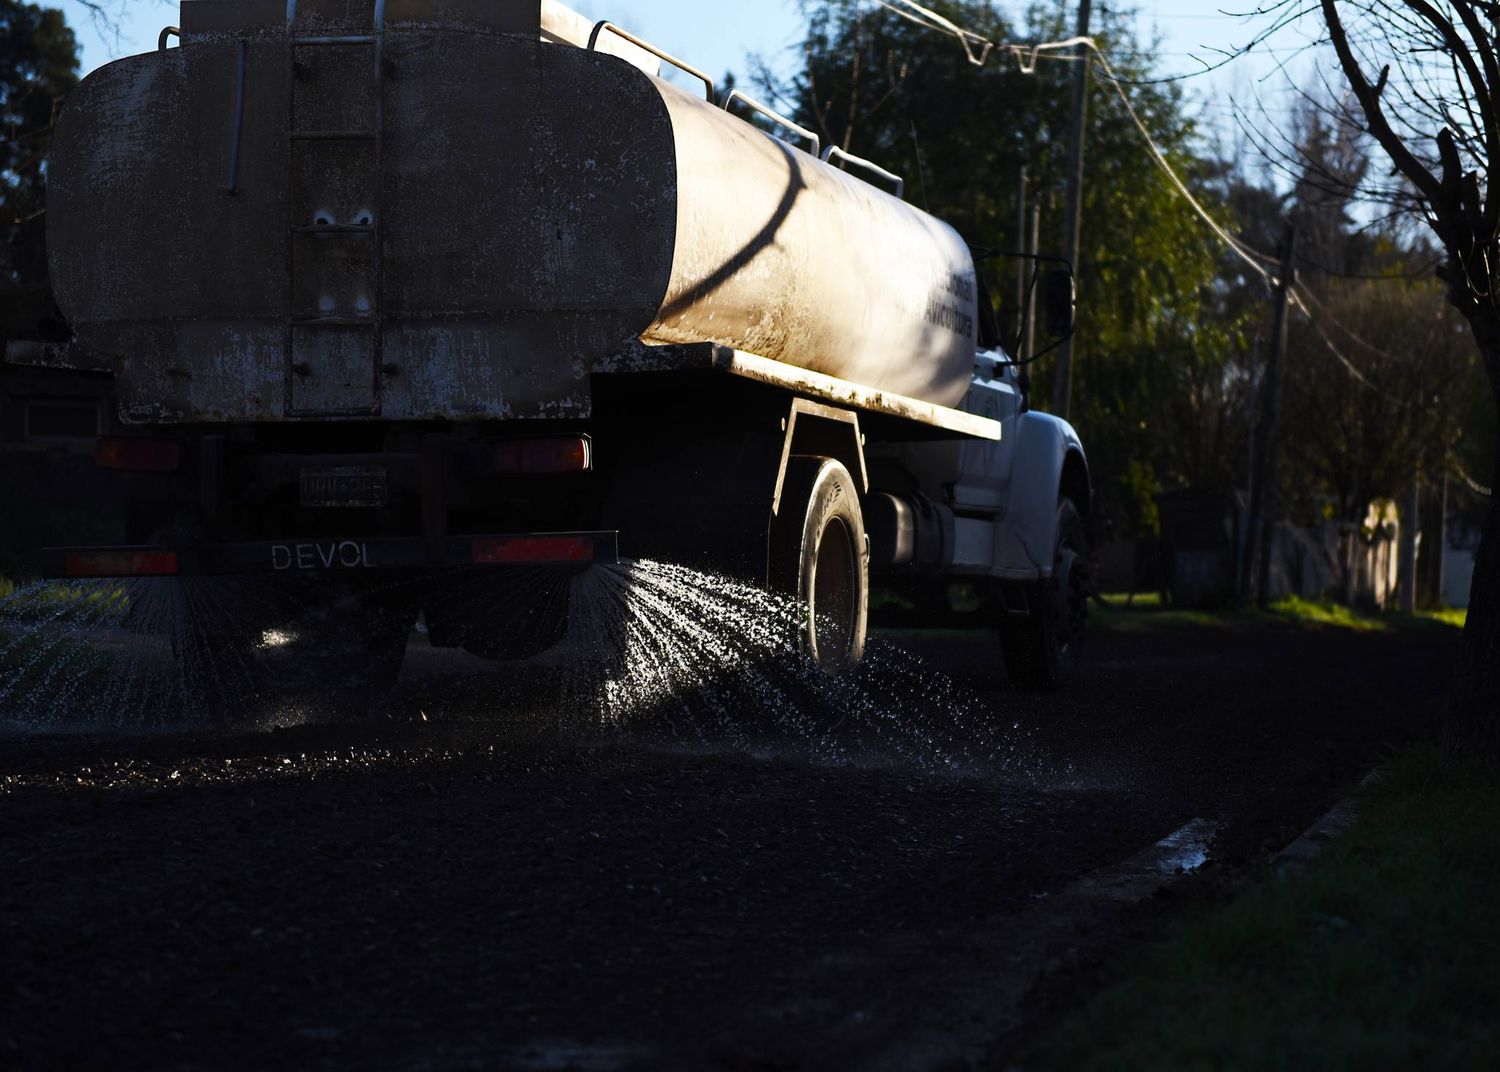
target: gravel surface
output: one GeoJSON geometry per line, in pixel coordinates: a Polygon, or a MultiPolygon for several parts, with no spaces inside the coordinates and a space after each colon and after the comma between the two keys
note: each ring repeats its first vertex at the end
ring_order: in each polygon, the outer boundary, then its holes
{"type": "Polygon", "coordinates": [[[1005,918],[1034,918],[1048,895],[1201,817],[1218,824],[1213,867],[1245,867],[1286,843],[1393,747],[1431,732],[1456,632],[1383,635],[1271,630],[1250,634],[1198,631],[1094,635],[1083,679],[1063,694],[1031,697],[1007,690],[991,635],[905,633],[893,639],[947,673],[1027,742],[1028,765],[1000,773],[939,774],[878,753],[844,764],[803,759],[795,741],[765,741],[752,752],[699,740],[690,751],[640,739],[567,740],[524,709],[467,710],[441,654],[413,653],[392,722],[376,730],[317,726],[242,735],[12,736],[0,740],[0,1067],[530,1069],[875,1067],[915,1032],[942,1033],[973,1014],[975,988],[993,976],[1005,918]]]}

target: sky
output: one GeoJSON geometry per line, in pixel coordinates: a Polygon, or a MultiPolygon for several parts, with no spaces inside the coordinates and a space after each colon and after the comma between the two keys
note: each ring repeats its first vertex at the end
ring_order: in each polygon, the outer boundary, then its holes
{"type": "MultiPolygon", "coordinates": [[[[800,27],[797,0],[573,0],[572,6],[591,18],[610,19],[718,78],[731,69],[745,82],[747,54],[757,53],[782,70],[795,63],[800,27]]],[[[1215,60],[1214,49],[1229,50],[1245,43],[1255,30],[1245,20],[1223,12],[1255,6],[1242,0],[1228,0],[1223,9],[1213,0],[1135,0],[1143,40],[1158,31],[1162,40],[1162,71],[1173,74],[1201,69],[1194,56],[1215,60]]],[[[1275,100],[1284,92],[1285,82],[1273,70],[1277,58],[1289,58],[1315,26],[1289,27],[1264,44],[1268,52],[1230,64],[1223,71],[1185,83],[1195,92],[1209,121],[1227,120],[1229,95],[1241,101],[1252,95],[1275,100]]],[[[60,0],[81,41],[85,72],[111,59],[153,49],[160,28],[177,20],[177,3],[164,0],[103,0],[111,9],[123,12],[119,40],[100,38],[78,0],[60,0]]],[[[1025,6],[1024,0],[1001,1],[1000,8],[1018,14],[1025,6]]]]}

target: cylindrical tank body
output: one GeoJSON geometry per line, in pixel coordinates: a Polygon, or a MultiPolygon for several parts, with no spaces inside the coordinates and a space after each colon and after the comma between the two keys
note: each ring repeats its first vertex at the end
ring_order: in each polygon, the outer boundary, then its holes
{"type": "Polygon", "coordinates": [[[325,418],[472,419],[587,415],[589,374],[632,343],[716,342],[887,391],[951,406],[963,396],[973,363],[975,320],[974,269],[965,245],[947,225],[646,73],[626,59],[546,40],[538,0],[385,0],[378,35],[373,2],[296,0],[253,0],[232,4],[183,0],[182,47],[115,62],[88,76],[61,115],[49,170],[49,255],[58,302],[84,345],[117,361],[124,417],[137,421],[272,421],[325,418]]]}
{"type": "Polygon", "coordinates": [[[966,392],[973,370],[976,334],[976,281],[971,252],[951,227],[853,175],[832,166],[667,83],[653,80],[670,116],[677,168],[676,235],[670,287],[646,338],[678,343],[708,340],[840,378],[944,405],[956,405],[966,392]]]}

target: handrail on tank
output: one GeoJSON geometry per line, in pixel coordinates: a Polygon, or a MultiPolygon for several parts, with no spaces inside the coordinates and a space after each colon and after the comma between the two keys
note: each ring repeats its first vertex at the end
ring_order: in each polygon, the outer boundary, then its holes
{"type": "Polygon", "coordinates": [[[605,20],[597,23],[592,29],[587,46],[587,51],[595,51],[598,40],[602,32],[606,30],[703,82],[706,88],[706,98],[711,104],[715,99],[716,93],[714,83],[709,75],[662,50],[611,22],[605,20]]]}
{"type": "Polygon", "coordinates": [[[177,37],[180,42],[181,37],[181,33],[179,28],[175,26],[167,26],[162,29],[158,38],[158,51],[163,51],[167,50],[167,41],[169,37],[177,37]]]}
{"type": "Polygon", "coordinates": [[[848,162],[866,169],[890,181],[895,184],[895,196],[899,199],[904,199],[904,179],[900,176],[893,173],[868,160],[847,152],[836,145],[830,145],[822,151],[821,158],[824,162],[829,162],[833,156],[838,156],[848,162]]]}
{"type": "Polygon", "coordinates": [[[724,96],[722,106],[727,112],[735,100],[740,100],[754,110],[773,120],[784,128],[806,138],[811,144],[811,155],[818,156],[820,148],[820,139],[817,134],[793,122],[768,106],[737,89],[733,89],[724,96]]]}

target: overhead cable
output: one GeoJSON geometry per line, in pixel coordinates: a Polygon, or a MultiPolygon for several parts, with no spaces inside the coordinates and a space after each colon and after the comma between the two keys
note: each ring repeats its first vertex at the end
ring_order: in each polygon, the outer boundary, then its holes
{"type": "Polygon", "coordinates": [[[1451,455],[1448,460],[1452,471],[1468,488],[1473,493],[1483,497],[1492,497],[1492,489],[1477,482],[1468,472],[1457,458],[1451,455]]]}
{"type": "Polygon", "coordinates": [[[1094,38],[1083,36],[1026,45],[1012,44],[1000,46],[974,31],[964,29],[945,17],[911,0],[875,0],[879,5],[912,22],[953,37],[961,43],[970,62],[982,67],[994,51],[1001,49],[1015,58],[1022,74],[1035,74],[1039,58],[1050,53],[1083,48],[1095,56],[1100,68],[1120,99],[1132,121],[1143,138],[1154,162],[1194,211],[1226,245],[1268,284],[1274,284],[1276,274],[1267,266],[1278,263],[1275,259],[1250,249],[1233,236],[1203,207],[1167,159],[1133,106],[1120,80],[1115,74],[1094,38]]]}
{"type": "Polygon", "coordinates": [[[1392,354],[1365,339],[1341,321],[1309,289],[1294,283],[1294,287],[1300,296],[1304,297],[1317,307],[1319,313],[1327,319],[1347,337],[1373,355],[1391,361],[1397,360],[1392,354]]]}
{"type": "MultiPolygon", "coordinates": [[[[1015,58],[1022,74],[1035,74],[1039,59],[1067,49],[1084,48],[1096,58],[1100,70],[1115,92],[1146,145],[1154,163],[1197,216],[1208,226],[1215,236],[1271,288],[1280,285],[1280,261],[1241,242],[1209,213],[1171,164],[1131,102],[1121,79],[1116,75],[1094,37],[1083,36],[1026,45],[1013,44],[999,46],[973,31],[965,30],[938,14],[910,0],[876,0],[881,6],[914,23],[952,36],[961,42],[971,63],[982,67],[993,52],[1000,49],[1015,58]]],[[[1399,405],[1405,403],[1374,384],[1340,349],[1319,324],[1307,302],[1322,306],[1308,291],[1292,282],[1288,289],[1291,303],[1304,315],[1326,347],[1358,384],[1387,400],[1399,405]]],[[[1371,352],[1390,357],[1345,328],[1344,332],[1371,352]]]]}
{"type": "MultiPolygon", "coordinates": [[[[1269,288],[1280,285],[1280,261],[1241,242],[1209,213],[1171,164],[1131,102],[1122,80],[1116,75],[1094,37],[1082,36],[1027,45],[1012,44],[1000,46],[976,32],[961,28],[947,18],[911,0],[875,0],[882,7],[918,25],[952,36],[962,44],[969,62],[982,67],[996,50],[1003,51],[1015,58],[1022,74],[1035,74],[1039,60],[1068,49],[1084,49],[1095,57],[1101,72],[1115,92],[1146,145],[1153,161],[1177,192],[1223,244],[1245,263],[1269,288]]],[[[1308,321],[1325,346],[1356,383],[1398,406],[1406,403],[1374,384],[1338,347],[1309,308],[1309,302],[1334,319],[1310,292],[1295,283],[1295,275],[1288,288],[1289,300],[1308,321]]],[[[1344,333],[1372,353],[1389,358],[1387,354],[1339,323],[1344,333]]]]}
{"type": "Polygon", "coordinates": [[[1303,299],[1304,292],[1301,287],[1290,290],[1291,304],[1301,312],[1324,344],[1325,348],[1337,359],[1351,377],[1358,383],[1378,396],[1399,406],[1405,406],[1408,400],[1404,400],[1385,391],[1370,381],[1340,349],[1324,330],[1303,299]]]}
{"type": "Polygon", "coordinates": [[[911,22],[955,37],[963,46],[970,63],[980,67],[985,64],[996,45],[980,34],[963,29],[942,15],[911,0],[874,0],[878,5],[911,22]]]}

